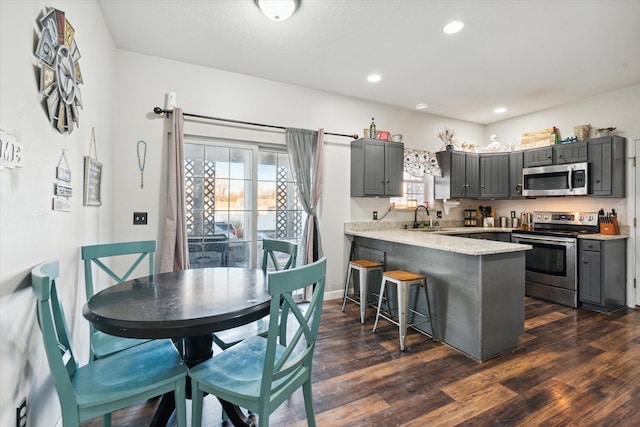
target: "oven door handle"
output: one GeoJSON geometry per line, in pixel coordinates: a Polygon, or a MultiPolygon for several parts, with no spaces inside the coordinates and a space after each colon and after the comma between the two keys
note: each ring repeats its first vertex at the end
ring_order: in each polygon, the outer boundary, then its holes
{"type": "Polygon", "coordinates": [[[573,166],[569,168],[568,175],[568,187],[569,191],[573,191],[572,184],[572,180],[573,166]]]}
{"type": "Polygon", "coordinates": [[[517,239],[516,243],[528,244],[529,243],[539,243],[554,244],[567,245],[576,243],[576,239],[571,238],[559,237],[536,236],[532,236],[528,235],[527,236],[521,235],[517,235],[513,234],[512,237],[517,239]]]}

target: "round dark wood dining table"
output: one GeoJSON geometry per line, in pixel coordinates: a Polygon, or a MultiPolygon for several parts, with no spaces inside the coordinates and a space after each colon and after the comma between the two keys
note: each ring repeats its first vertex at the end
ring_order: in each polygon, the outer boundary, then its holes
{"type": "MultiPolygon", "coordinates": [[[[270,299],[266,285],[266,275],[262,270],[242,268],[215,267],[186,270],[152,275],[123,282],[109,287],[93,295],[83,307],[83,316],[99,330],[111,335],[132,338],[171,338],[182,348],[182,357],[190,368],[213,356],[212,333],[248,324],[269,314],[270,299]]],[[[175,402],[172,395],[163,397],[151,425],[165,425],[173,411],[175,402]]],[[[232,422],[237,425],[251,425],[238,408],[221,401],[232,422]]]]}

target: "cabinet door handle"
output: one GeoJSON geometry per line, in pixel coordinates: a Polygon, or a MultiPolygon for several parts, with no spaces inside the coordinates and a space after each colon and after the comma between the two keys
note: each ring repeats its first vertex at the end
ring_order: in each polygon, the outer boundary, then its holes
{"type": "Polygon", "coordinates": [[[600,183],[600,180],[595,180],[596,183],[600,183]]]}
{"type": "Polygon", "coordinates": [[[586,257],[582,257],[582,261],[584,264],[588,264],[589,263],[587,258],[586,257]]]}

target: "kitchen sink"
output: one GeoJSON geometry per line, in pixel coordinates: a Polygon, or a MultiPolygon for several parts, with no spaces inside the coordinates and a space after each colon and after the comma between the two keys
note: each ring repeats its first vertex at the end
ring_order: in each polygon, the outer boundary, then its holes
{"type": "Polygon", "coordinates": [[[419,228],[407,228],[408,231],[431,232],[442,231],[445,229],[438,227],[421,227],[419,228]]]}

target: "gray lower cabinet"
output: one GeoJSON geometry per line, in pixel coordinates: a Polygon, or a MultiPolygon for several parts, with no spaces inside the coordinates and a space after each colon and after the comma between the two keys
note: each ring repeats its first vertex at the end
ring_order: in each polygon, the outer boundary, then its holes
{"type": "Polygon", "coordinates": [[[587,141],[588,147],[588,158],[590,165],[590,190],[593,197],[600,197],[625,198],[625,138],[617,136],[610,136],[593,139],[587,141]]]}
{"type": "Polygon", "coordinates": [[[626,239],[604,240],[579,239],[579,257],[578,262],[579,298],[583,307],[605,312],[609,312],[626,305],[626,239]]]}
{"type": "Polygon", "coordinates": [[[480,198],[487,199],[500,199],[509,197],[509,156],[503,153],[497,153],[495,154],[482,154],[480,157],[480,198]]]}
{"type": "Polygon", "coordinates": [[[525,197],[522,195],[523,183],[523,172],[522,174],[524,157],[522,151],[517,152],[513,152],[509,153],[509,198],[514,199],[521,198],[525,197]]]}
{"type": "Polygon", "coordinates": [[[403,193],[404,144],[400,143],[362,138],[351,142],[351,197],[401,197],[403,193]]]}
{"type": "Polygon", "coordinates": [[[480,169],[480,155],[475,153],[468,153],[450,150],[436,153],[438,162],[442,173],[442,177],[435,177],[435,199],[441,199],[464,198],[480,198],[480,185],[479,181],[480,169]]]}

